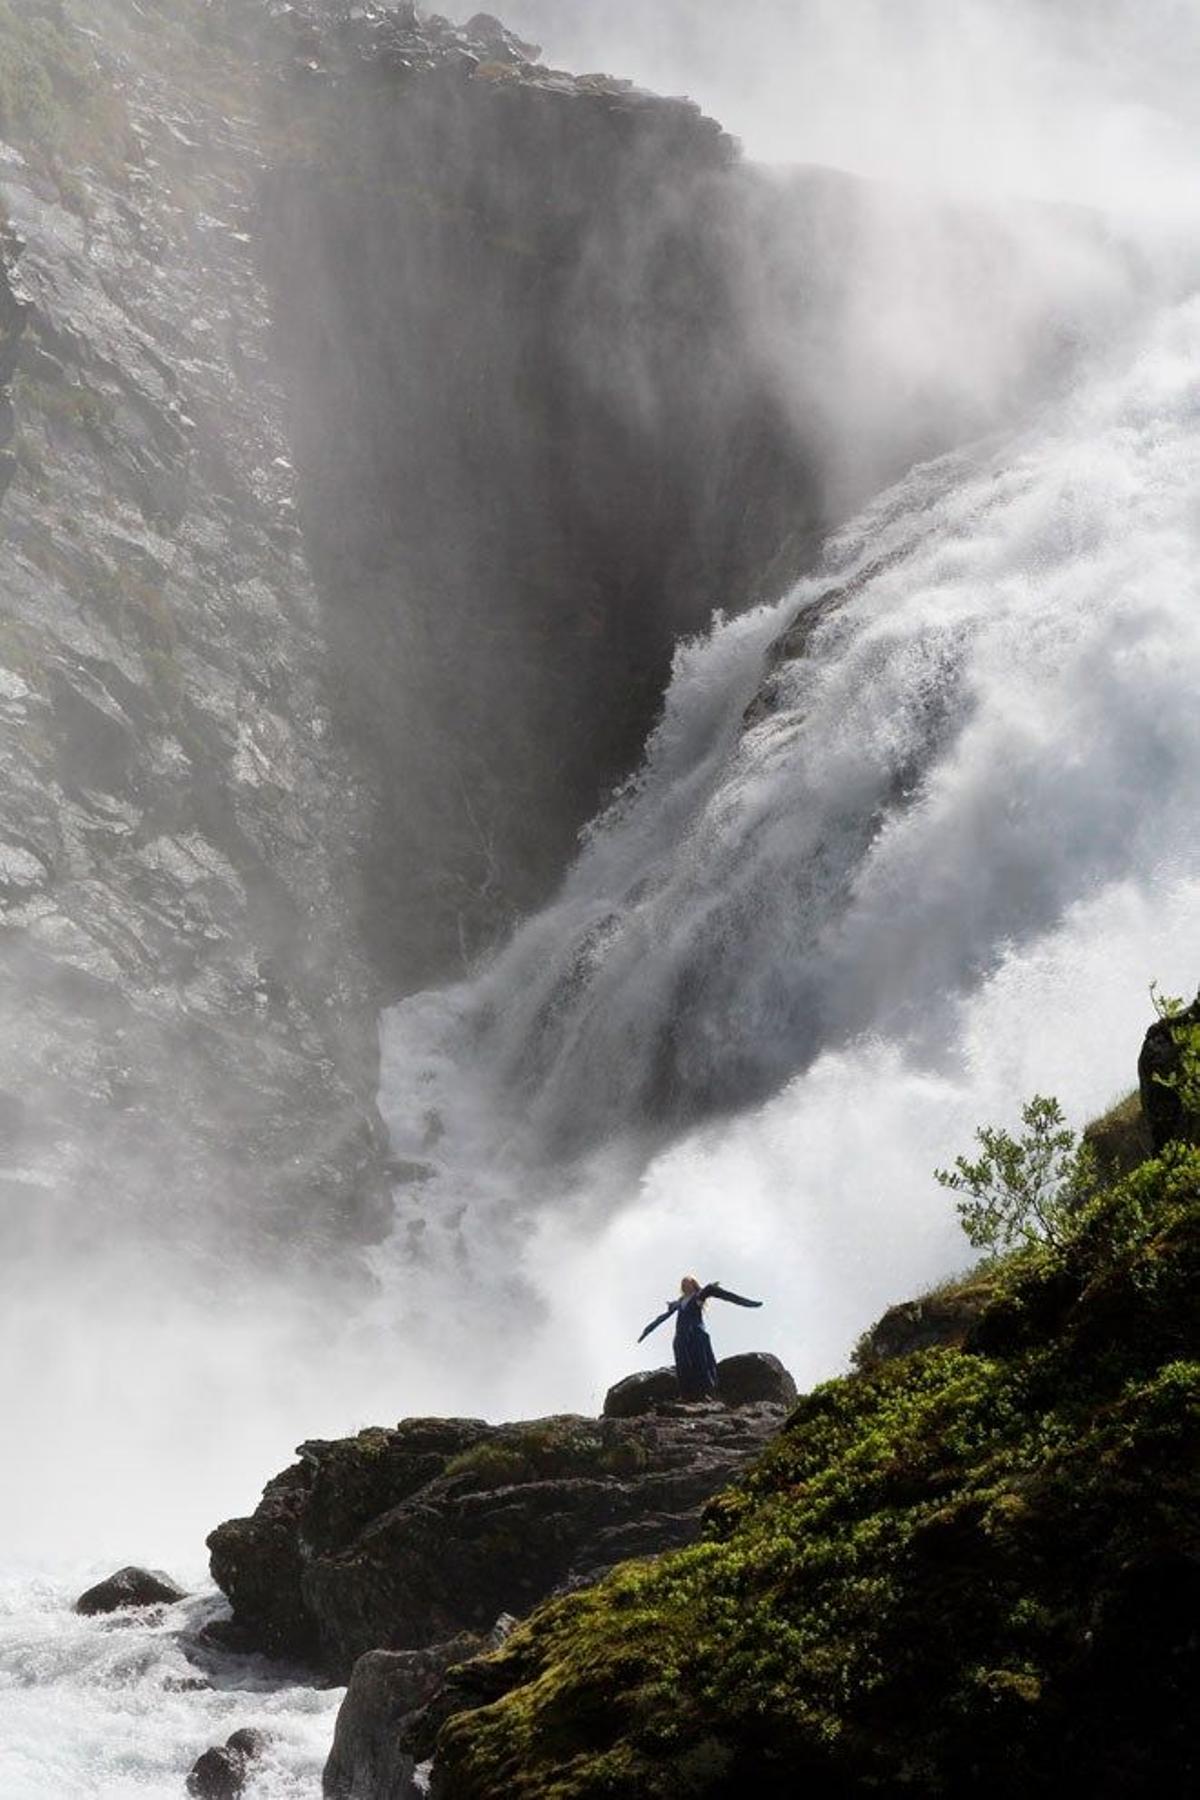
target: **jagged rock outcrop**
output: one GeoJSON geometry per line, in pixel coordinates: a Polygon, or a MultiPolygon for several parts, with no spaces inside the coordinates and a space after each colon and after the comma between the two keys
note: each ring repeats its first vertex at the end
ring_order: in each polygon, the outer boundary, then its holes
{"type": "MultiPolygon", "coordinates": [[[[631,1418],[561,1416],[500,1426],[473,1420],[415,1419],[346,1439],[300,1445],[300,1461],[269,1483],[256,1514],[220,1525],[209,1538],[214,1578],[230,1599],[241,1640],[270,1652],[310,1658],[342,1676],[366,1650],[422,1650],[461,1634],[486,1632],[501,1613],[523,1614],[552,1590],[578,1586],[619,1561],[691,1542],[698,1533],[701,1508],[772,1435],[787,1415],[787,1402],[779,1397],[736,1405],[662,1403],[631,1418]]],[[[778,1394],[796,1392],[785,1371],[779,1370],[778,1394]]]]}

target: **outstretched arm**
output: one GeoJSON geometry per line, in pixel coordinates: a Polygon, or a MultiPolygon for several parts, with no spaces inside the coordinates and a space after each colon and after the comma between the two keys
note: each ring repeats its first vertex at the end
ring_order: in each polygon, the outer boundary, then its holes
{"type": "Polygon", "coordinates": [[[639,1335],[638,1342],[642,1341],[677,1310],[678,1302],[674,1301],[668,1303],[666,1310],[648,1324],[639,1335]]]}
{"type": "Polygon", "coordinates": [[[715,1297],[743,1307],[756,1308],[762,1306],[762,1302],[746,1298],[724,1289],[718,1282],[708,1283],[701,1293],[701,1298],[715,1297]]]}

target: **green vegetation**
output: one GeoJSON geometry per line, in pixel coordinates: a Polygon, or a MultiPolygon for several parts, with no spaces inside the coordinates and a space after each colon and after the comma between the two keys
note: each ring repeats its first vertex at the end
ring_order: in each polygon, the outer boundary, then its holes
{"type": "MultiPolygon", "coordinates": [[[[711,1504],[705,1542],[656,1562],[627,1564],[601,1585],[542,1607],[487,1664],[493,1703],[452,1716],[438,1737],[439,1766],[458,1800],[597,1800],[601,1796],[963,1795],[1168,1794],[1188,1789],[1200,1749],[1195,1720],[1200,1592],[1200,1382],[1195,1315],[1200,1259],[1200,1150],[1178,1143],[1050,1214],[1054,1234],[1018,1231],[1021,1248],[989,1265],[990,1296],[962,1344],[893,1357],[805,1396],[781,1436],[744,1481],[711,1504]]],[[[1077,1154],[1073,1143],[1042,1154],[1063,1128],[1046,1102],[1027,1125],[1033,1142],[1009,1169],[1018,1182],[1077,1154]]]]}
{"type": "Polygon", "coordinates": [[[549,1425],[516,1430],[503,1439],[482,1442],[449,1459],[444,1474],[466,1479],[479,1490],[539,1481],[600,1475],[632,1475],[646,1463],[646,1450],[638,1442],[607,1438],[586,1428],[570,1429],[549,1425]]]}
{"type": "Polygon", "coordinates": [[[1142,1111],[1139,1092],[1135,1089],[1118,1101],[1085,1128],[1083,1137],[1096,1159],[1098,1180],[1111,1182],[1130,1172],[1152,1153],[1152,1144],[1142,1111]]]}
{"type": "Polygon", "coordinates": [[[1160,1020],[1170,1022],[1172,1035],[1178,1054],[1178,1067],[1170,1073],[1156,1074],[1153,1078],[1158,1084],[1175,1092],[1182,1107],[1184,1116],[1190,1123],[1192,1137],[1200,1117],[1200,1024],[1184,1016],[1189,1010],[1181,997],[1163,995],[1152,982],[1150,991],[1152,1000],[1160,1020]]]}
{"type": "Polygon", "coordinates": [[[1070,1218],[1094,1188],[1098,1174],[1094,1154],[1086,1142],[1079,1144],[1055,1097],[1035,1096],[1021,1109],[1025,1133],[1018,1139],[1003,1128],[980,1127],[975,1134],[984,1154],[973,1162],[960,1154],[952,1171],[936,1170],[935,1177],[941,1185],[968,1196],[957,1204],[960,1220],[972,1247],[993,1251],[1040,1240],[1059,1245],[1070,1227],[1070,1218]]]}

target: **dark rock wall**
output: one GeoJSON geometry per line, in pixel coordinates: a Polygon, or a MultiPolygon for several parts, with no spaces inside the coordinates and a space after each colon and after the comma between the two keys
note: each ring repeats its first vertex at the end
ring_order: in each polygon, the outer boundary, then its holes
{"type": "Polygon", "coordinates": [[[337,713],[374,783],[373,843],[367,862],[365,934],[386,982],[399,989],[438,975],[543,896],[568,861],[577,831],[636,763],[660,699],[678,636],[780,589],[803,553],[818,513],[810,454],[758,356],[739,283],[753,211],[734,145],[691,104],[642,96],[598,77],[580,82],[430,31],[387,37],[366,30],[315,37],[315,54],[280,89],[291,137],[265,183],[265,246],[302,485],[304,530],[329,624],[337,713]]]}
{"type": "Polygon", "coordinates": [[[300,1462],[270,1481],[253,1516],[224,1522],[208,1537],[213,1577],[232,1602],[234,1619],[224,1627],[242,1647],[314,1660],[342,1679],[358,1657],[373,1649],[418,1650],[465,1632],[486,1632],[501,1612],[523,1614],[554,1588],[578,1586],[624,1558],[652,1554],[696,1540],[702,1507],[780,1427],[796,1390],[780,1366],[772,1392],[728,1405],[664,1403],[627,1419],[565,1416],[497,1426],[476,1420],[408,1419],[392,1430],[370,1429],[346,1439],[301,1444],[300,1462]]]}

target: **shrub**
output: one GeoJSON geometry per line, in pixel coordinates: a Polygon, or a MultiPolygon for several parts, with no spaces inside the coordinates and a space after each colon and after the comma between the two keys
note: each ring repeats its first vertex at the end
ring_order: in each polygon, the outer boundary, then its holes
{"type": "Polygon", "coordinates": [[[1095,1156],[1090,1146],[1077,1140],[1054,1097],[1036,1095],[1021,1109],[1025,1132],[1018,1138],[1002,1128],[980,1127],[975,1134],[984,1154],[974,1161],[959,1155],[952,1170],[935,1169],[935,1179],[942,1185],[965,1196],[956,1207],[964,1230],[973,1247],[994,1252],[1017,1245],[1044,1242],[1060,1248],[1068,1231],[1070,1218],[1095,1188],[1097,1178],[1095,1156]]]}
{"type": "Polygon", "coordinates": [[[1156,983],[1151,983],[1150,995],[1159,1019],[1170,1024],[1172,1038],[1178,1053],[1178,1065],[1169,1073],[1155,1073],[1152,1078],[1157,1084],[1175,1092],[1185,1115],[1193,1130],[1200,1117],[1200,1020],[1195,1016],[1200,1010],[1200,999],[1189,1008],[1180,997],[1161,994],[1156,983]]]}

